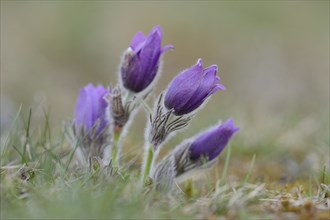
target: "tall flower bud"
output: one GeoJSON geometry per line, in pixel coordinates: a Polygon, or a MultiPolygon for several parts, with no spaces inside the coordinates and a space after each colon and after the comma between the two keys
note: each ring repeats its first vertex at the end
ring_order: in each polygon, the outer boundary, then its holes
{"type": "Polygon", "coordinates": [[[179,146],[174,153],[176,172],[176,176],[179,176],[195,168],[200,168],[204,165],[208,166],[212,165],[215,160],[220,154],[226,146],[232,137],[240,128],[235,127],[232,118],[226,122],[217,126],[207,130],[192,140],[186,142],[179,146]]]}
{"type": "Polygon", "coordinates": [[[169,85],[165,93],[165,98],[161,95],[154,111],[150,119],[150,129],[148,130],[149,138],[149,142],[152,143],[155,149],[162,144],[173,131],[181,129],[187,126],[192,117],[192,112],[193,112],[204,103],[207,98],[218,90],[223,90],[225,86],[219,84],[220,78],[216,75],[217,71],[217,66],[213,65],[203,69],[202,59],[198,59],[197,63],[189,68],[183,71],[174,78],[169,85]]]}
{"type": "Polygon", "coordinates": [[[228,143],[231,138],[240,128],[235,127],[232,119],[229,119],[228,121],[214,128],[210,129],[203,133],[198,137],[194,140],[190,147],[190,160],[194,161],[198,160],[203,157],[207,158],[208,161],[211,161],[217,157],[222,151],[228,143]]]}
{"type": "Polygon", "coordinates": [[[162,36],[162,31],[160,26],[155,26],[151,31],[148,36],[144,36],[143,32],[138,32],[133,38],[131,42],[130,47],[126,50],[124,54],[121,62],[120,69],[121,80],[124,87],[130,91],[138,93],[146,89],[153,81],[158,71],[160,58],[163,53],[167,50],[173,48],[173,45],[168,45],[162,48],[161,46],[162,36]]]}
{"type": "Polygon", "coordinates": [[[219,90],[223,90],[224,86],[218,83],[221,79],[216,75],[217,71],[217,66],[215,65],[210,66],[204,69],[203,66],[202,59],[198,59],[197,63],[193,66],[183,71],[173,79],[169,85],[165,95],[164,104],[167,109],[173,109],[175,115],[182,115],[187,114],[193,111],[203,104],[204,101],[212,94],[219,90]]]}
{"type": "Polygon", "coordinates": [[[77,140],[78,140],[79,146],[86,161],[91,157],[96,156],[102,158],[102,154],[105,147],[109,144],[110,138],[110,132],[109,128],[110,124],[108,112],[108,104],[104,97],[109,94],[109,90],[100,85],[98,87],[94,87],[92,84],[88,84],[88,85],[80,90],[78,98],[76,104],[75,108],[74,127],[74,134],[77,140]]]}

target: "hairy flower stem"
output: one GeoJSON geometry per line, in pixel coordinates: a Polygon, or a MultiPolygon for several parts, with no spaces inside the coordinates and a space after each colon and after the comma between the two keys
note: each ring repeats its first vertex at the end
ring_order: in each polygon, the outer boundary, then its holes
{"type": "Polygon", "coordinates": [[[119,153],[119,149],[120,145],[119,147],[120,141],[121,131],[116,131],[118,132],[114,132],[114,134],[112,150],[111,155],[112,153],[112,166],[115,167],[119,165],[119,160],[118,155],[119,157],[118,151],[119,153]]]}
{"type": "Polygon", "coordinates": [[[153,157],[154,159],[154,153],[152,147],[152,146],[149,142],[148,145],[146,149],[146,153],[147,153],[145,162],[143,172],[143,180],[142,178],[143,184],[149,176],[149,174],[152,168],[154,160],[153,157]]]}
{"type": "MultiPolygon", "coordinates": [[[[121,145],[121,139],[123,135],[125,127],[129,118],[128,119],[129,115],[126,111],[127,115],[126,114],[127,118],[119,123],[116,123],[116,120],[113,127],[113,145],[111,151],[112,166],[116,167],[119,166],[120,151],[121,145]]],[[[122,105],[122,101],[120,96],[119,101],[119,105],[120,111],[125,111],[125,109],[128,104],[134,95],[132,92],[128,91],[127,92],[123,101],[124,105],[122,105]]]]}
{"type": "Polygon", "coordinates": [[[87,163],[87,162],[86,158],[85,158],[83,153],[81,149],[80,147],[79,149],[78,145],[75,150],[76,154],[78,160],[81,165],[86,165],[87,163]]]}

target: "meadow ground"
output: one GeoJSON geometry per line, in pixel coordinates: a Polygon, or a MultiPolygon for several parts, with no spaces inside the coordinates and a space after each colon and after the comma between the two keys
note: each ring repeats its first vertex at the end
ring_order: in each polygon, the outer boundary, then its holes
{"type": "Polygon", "coordinates": [[[271,136],[265,137],[258,143],[272,148],[271,154],[256,143],[245,141],[244,133],[231,144],[220,157],[216,166],[204,172],[198,172],[177,183],[173,193],[165,194],[155,191],[151,183],[141,188],[139,176],[140,160],[136,157],[142,154],[142,147],[126,142],[128,150],[123,154],[122,167],[102,169],[95,164],[91,170],[77,165],[73,149],[67,143],[63,129],[50,127],[49,117],[46,113],[41,121],[33,121],[33,111],[31,117],[22,109],[13,121],[12,128],[2,137],[1,154],[1,218],[25,218],[36,219],[59,218],[108,218],[127,219],[132,218],[153,219],[158,218],[167,219],[174,218],[211,219],[215,218],[244,219],[329,219],[330,184],[328,146],[327,140],[319,141],[309,138],[310,143],[316,142],[312,150],[309,144],[303,143],[298,149],[288,151],[284,145],[290,144],[290,138],[302,138],[307,137],[312,121],[300,121],[292,124],[292,128],[273,130],[271,136]],[[293,137],[284,137],[291,132],[293,137]]]}

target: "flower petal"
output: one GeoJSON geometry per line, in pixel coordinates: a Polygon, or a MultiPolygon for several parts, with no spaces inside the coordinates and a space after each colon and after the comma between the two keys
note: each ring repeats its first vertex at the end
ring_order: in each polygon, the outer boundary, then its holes
{"type": "Polygon", "coordinates": [[[100,85],[98,87],[94,87],[92,84],[88,84],[87,86],[81,89],[78,97],[75,109],[75,125],[77,130],[84,126],[87,131],[90,131],[95,124],[98,119],[100,123],[97,133],[103,129],[106,125],[108,123],[108,119],[106,117],[106,111],[108,104],[103,98],[109,91],[109,90],[100,85]]]}
{"type": "Polygon", "coordinates": [[[161,32],[157,30],[158,31],[152,31],[148,36],[142,49],[141,50],[140,54],[139,55],[141,63],[142,61],[141,68],[146,72],[150,72],[150,68],[151,70],[157,63],[160,56],[161,42],[161,32]]]}
{"type": "Polygon", "coordinates": [[[203,104],[203,103],[208,96],[211,95],[211,92],[213,88],[214,82],[216,79],[216,72],[217,68],[216,66],[212,66],[204,70],[204,74],[200,81],[196,86],[193,94],[189,97],[188,97],[184,103],[184,111],[181,111],[181,114],[186,114],[193,111],[203,104]]]}
{"type": "Polygon", "coordinates": [[[172,45],[168,45],[164,46],[161,50],[161,54],[165,53],[166,51],[170,49],[174,49],[174,46],[172,45]]]}
{"type": "Polygon", "coordinates": [[[198,86],[199,82],[202,77],[203,71],[202,73],[203,68],[201,59],[199,59],[195,65],[183,71],[172,80],[167,89],[165,96],[165,100],[164,100],[166,108],[170,109],[174,109],[176,113],[181,112],[182,109],[188,100],[186,99],[189,98],[194,94],[195,90],[198,86]]]}
{"type": "Polygon", "coordinates": [[[146,38],[145,37],[143,33],[142,32],[138,32],[133,38],[131,41],[130,47],[135,51],[139,51],[142,47],[146,38]]]}
{"type": "Polygon", "coordinates": [[[162,35],[162,31],[160,26],[155,26],[146,37],[139,31],[132,40],[129,48],[125,51],[121,62],[120,71],[122,83],[125,88],[131,91],[136,93],[140,92],[144,90],[151,84],[155,77],[158,71],[160,57],[163,52],[174,47],[170,45],[161,48],[162,35]]]}
{"type": "Polygon", "coordinates": [[[235,127],[232,119],[229,119],[228,121],[216,127],[210,129],[206,131],[196,138],[194,142],[192,144],[190,148],[190,156],[191,160],[196,160],[203,156],[204,156],[208,157],[209,161],[210,161],[217,157],[225,147],[226,146],[233,135],[235,133],[240,129],[236,127],[235,127]]]}

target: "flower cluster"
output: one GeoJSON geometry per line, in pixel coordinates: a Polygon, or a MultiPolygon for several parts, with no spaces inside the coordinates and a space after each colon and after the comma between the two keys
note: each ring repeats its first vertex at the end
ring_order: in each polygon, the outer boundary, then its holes
{"type": "Polygon", "coordinates": [[[177,131],[187,127],[195,114],[214,92],[226,89],[219,83],[221,78],[217,75],[218,69],[215,64],[205,68],[201,59],[197,59],[197,63],[179,73],[170,83],[165,91],[161,93],[156,101],[152,111],[145,102],[151,92],[159,73],[161,58],[165,51],[175,48],[171,45],[162,47],[162,29],[156,25],[146,37],[141,31],[134,36],[129,46],[124,53],[119,67],[119,83],[106,89],[102,86],[94,87],[91,83],[80,90],[75,109],[75,115],[72,126],[74,145],[78,147],[77,156],[83,164],[89,161],[100,161],[109,162],[114,167],[119,167],[121,141],[124,131],[129,125],[137,109],[142,105],[147,112],[148,116],[147,127],[145,135],[145,155],[141,173],[142,183],[151,177],[157,189],[171,190],[175,179],[195,169],[211,166],[226,146],[232,137],[239,129],[235,127],[232,119],[207,130],[199,135],[183,142],[157,164],[156,159],[161,146],[177,131]]]}

